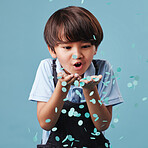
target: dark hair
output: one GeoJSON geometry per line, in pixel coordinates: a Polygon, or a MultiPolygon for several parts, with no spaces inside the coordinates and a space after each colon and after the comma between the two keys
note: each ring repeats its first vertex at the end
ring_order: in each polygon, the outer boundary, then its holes
{"type": "Polygon", "coordinates": [[[44,33],[44,38],[48,46],[54,51],[54,47],[60,43],[75,42],[80,41],[84,41],[89,42],[97,48],[101,42],[103,38],[103,32],[99,22],[93,14],[84,8],[80,7],[72,6],[67,7],[62,9],[60,9],[51,15],[51,16],[48,20],[45,26],[44,33]],[[63,39],[64,36],[64,41],[63,39]]]}

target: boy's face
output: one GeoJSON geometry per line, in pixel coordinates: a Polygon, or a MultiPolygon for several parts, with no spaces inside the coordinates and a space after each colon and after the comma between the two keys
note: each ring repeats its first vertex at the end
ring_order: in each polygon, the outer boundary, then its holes
{"type": "Polygon", "coordinates": [[[95,46],[96,45],[90,45],[92,44],[88,42],[84,42],[81,41],[77,42],[72,42],[64,44],[59,44],[54,48],[55,50],[55,52],[53,51],[48,47],[50,53],[53,58],[58,58],[59,61],[61,65],[64,69],[64,70],[67,74],[71,73],[73,74],[78,73],[80,75],[84,74],[86,70],[87,70],[91,63],[94,55],[96,54],[97,50],[95,46]]]}

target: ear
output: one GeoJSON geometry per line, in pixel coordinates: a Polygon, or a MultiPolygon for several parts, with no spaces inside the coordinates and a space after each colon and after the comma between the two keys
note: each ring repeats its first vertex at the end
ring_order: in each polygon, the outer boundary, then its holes
{"type": "Polygon", "coordinates": [[[53,57],[51,58],[56,58],[57,56],[55,51],[51,50],[51,49],[48,45],[48,49],[50,53],[50,55],[53,57]]]}
{"type": "Polygon", "coordinates": [[[94,55],[96,55],[97,51],[97,48],[95,47],[94,55]]]}

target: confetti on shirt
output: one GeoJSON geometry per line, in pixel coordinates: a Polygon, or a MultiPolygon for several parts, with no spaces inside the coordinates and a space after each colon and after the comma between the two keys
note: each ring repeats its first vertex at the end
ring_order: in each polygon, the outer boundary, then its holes
{"type": "Polygon", "coordinates": [[[75,114],[74,113],[75,109],[73,108],[72,107],[68,113],[68,116],[71,117],[75,114]]]}
{"type": "Polygon", "coordinates": [[[82,109],[84,108],[84,105],[79,105],[79,108],[82,109]]]}
{"type": "Polygon", "coordinates": [[[79,81],[77,80],[74,81],[74,86],[79,86],[79,81]]]}
{"type": "Polygon", "coordinates": [[[109,144],[108,146],[108,143],[105,143],[105,147],[108,148],[109,144]]]}
{"type": "Polygon", "coordinates": [[[80,90],[76,90],[75,92],[78,96],[79,95],[80,98],[82,98],[82,96],[80,92],[78,91],[80,90]]]}
{"type": "Polygon", "coordinates": [[[82,87],[86,84],[84,82],[80,82],[80,86],[82,87]]]}

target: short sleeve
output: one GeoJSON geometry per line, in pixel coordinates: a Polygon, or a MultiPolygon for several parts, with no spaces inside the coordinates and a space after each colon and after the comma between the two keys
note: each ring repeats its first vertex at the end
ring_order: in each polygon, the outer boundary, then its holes
{"type": "Polygon", "coordinates": [[[53,88],[52,70],[51,65],[51,60],[47,59],[41,61],[37,70],[37,71],[33,85],[30,93],[29,100],[34,101],[39,101],[48,102],[48,101],[50,98],[54,90],[53,91],[54,86],[53,88]]]}
{"type": "Polygon", "coordinates": [[[113,106],[119,104],[123,102],[123,98],[122,97],[117,83],[117,79],[116,78],[109,62],[107,61],[105,61],[104,67],[102,72],[102,76],[103,76],[100,83],[101,87],[100,85],[100,93],[99,91],[100,97],[101,99],[106,106],[111,105],[113,106]]]}

